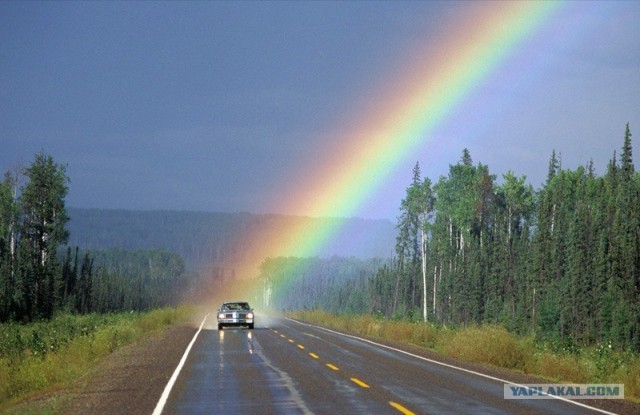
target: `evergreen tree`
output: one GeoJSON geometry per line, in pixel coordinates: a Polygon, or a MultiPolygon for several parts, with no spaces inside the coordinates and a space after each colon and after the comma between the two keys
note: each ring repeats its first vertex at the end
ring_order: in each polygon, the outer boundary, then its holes
{"type": "Polygon", "coordinates": [[[632,159],[631,132],[627,123],[621,157],[620,179],[615,198],[615,211],[613,225],[615,237],[612,246],[617,260],[612,270],[615,284],[621,288],[622,294],[614,311],[612,324],[613,336],[624,346],[631,345],[636,348],[640,348],[640,313],[639,296],[640,284],[640,193],[637,180],[635,180],[635,170],[632,159]]]}
{"type": "Polygon", "coordinates": [[[499,317],[497,307],[507,308],[510,319],[514,319],[518,308],[522,310],[524,316],[528,316],[531,311],[531,299],[533,295],[531,283],[525,276],[529,273],[524,270],[522,265],[529,261],[529,230],[532,225],[532,220],[535,204],[535,194],[531,185],[527,185],[525,176],[517,177],[510,171],[503,175],[504,182],[497,190],[497,207],[500,220],[496,224],[496,243],[494,263],[497,269],[493,278],[493,289],[488,294],[492,296],[493,311],[488,315],[490,321],[496,321],[499,317]]]}
{"type": "Polygon", "coordinates": [[[12,263],[10,252],[10,230],[14,215],[13,202],[10,186],[6,181],[0,182],[0,322],[7,321],[9,317],[11,307],[11,303],[10,299],[12,294],[13,288],[12,263]]]}
{"type": "Polygon", "coordinates": [[[419,210],[422,203],[421,196],[422,187],[419,162],[413,168],[412,182],[407,191],[407,195],[401,202],[400,215],[397,226],[399,234],[396,240],[396,250],[399,260],[399,269],[396,282],[396,296],[399,300],[404,315],[416,306],[416,299],[420,266],[422,260],[421,221],[419,210]]]}

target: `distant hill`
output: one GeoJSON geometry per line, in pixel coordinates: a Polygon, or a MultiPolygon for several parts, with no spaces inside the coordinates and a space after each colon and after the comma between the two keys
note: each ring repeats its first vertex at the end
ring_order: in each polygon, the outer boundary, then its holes
{"type": "MultiPolygon", "coordinates": [[[[215,274],[223,274],[231,272],[246,260],[251,252],[275,243],[267,230],[280,229],[290,229],[294,225],[310,231],[331,225],[338,229],[334,239],[314,254],[319,257],[341,256],[363,258],[390,257],[394,251],[396,232],[394,224],[387,220],[369,220],[354,218],[315,218],[279,215],[261,215],[246,213],[224,213],[180,211],[144,211],[68,208],[70,219],[68,226],[70,234],[69,245],[87,249],[117,248],[132,249],[162,248],[180,254],[191,271],[207,270],[215,274]],[[238,235],[251,235],[234,244],[230,242],[238,239],[238,235]]],[[[290,252],[284,256],[294,256],[290,252]]]]}

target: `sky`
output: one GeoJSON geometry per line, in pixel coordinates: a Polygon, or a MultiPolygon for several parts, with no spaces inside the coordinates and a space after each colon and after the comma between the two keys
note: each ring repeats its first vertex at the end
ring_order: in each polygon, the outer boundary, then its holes
{"type": "MultiPolygon", "coordinates": [[[[374,124],[379,114],[369,108],[395,108],[393,88],[412,88],[405,81],[420,63],[442,60],[465,42],[473,43],[473,27],[487,17],[482,12],[495,6],[492,2],[365,2],[0,2],[0,171],[29,165],[40,151],[66,166],[70,179],[67,206],[86,208],[269,213],[316,215],[307,204],[285,202],[296,198],[291,192],[326,192],[341,180],[339,166],[331,166],[360,124],[374,124]],[[322,189],[312,185],[327,176],[322,189]]],[[[560,154],[563,168],[573,169],[593,160],[597,174],[603,174],[614,151],[621,152],[626,122],[634,135],[635,155],[640,150],[640,26],[640,2],[575,2],[564,3],[504,55],[492,70],[472,84],[433,129],[417,132],[420,144],[392,164],[351,210],[321,211],[322,215],[395,219],[417,161],[423,175],[437,182],[468,148],[474,163],[484,163],[498,179],[510,169],[538,189],[545,180],[552,150],[560,154]]],[[[383,168],[371,162],[370,172],[383,168]]],[[[367,140],[359,143],[366,152],[367,140]]]]}

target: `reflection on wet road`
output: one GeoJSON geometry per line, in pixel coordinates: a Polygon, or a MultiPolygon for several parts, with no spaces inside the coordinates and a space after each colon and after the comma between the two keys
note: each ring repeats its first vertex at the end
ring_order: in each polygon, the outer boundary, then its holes
{"type": "Polygon", "coordinates": [[[204,330],[189,359],[189,364],[180,376],[186,380],[178,385],[174,395],[180,395],[180,400],[171,400],[163,413],[198,414],[228,414],[273,413],[288,414],[311,413],[300,396],[291,377],[273,364],[265,354],[259,340],[262,336],[271,334],[267,329],[227,329],[223,330],[204,330]]]}
{"type": "Polygon", "coordinates": [[[163,414],[356,414],[422,414],[445,413],[468,414],[482,413],[493,414],[573,414],[596,413],[587,408],[556,400],[505,400],[503,396],[503,383],[495,380],[457,370],[423,359],[355,338],[285,319],[264,320],[253,330],[204,328],[197,339],[164,409],[163,414]]]}

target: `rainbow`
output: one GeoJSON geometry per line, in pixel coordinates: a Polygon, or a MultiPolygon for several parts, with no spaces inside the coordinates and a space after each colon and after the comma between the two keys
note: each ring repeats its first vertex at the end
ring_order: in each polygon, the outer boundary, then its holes
{"type": "MultiPolygon", "coordinates": [[[[379,189],[387,177],[419,149],[431,140],[434,131],[516,51],[521,44],[544,28],[545,24],[563,7],[563,3],[548,1],[469,2],[454,17],[450,32],[442,34],[442,40],[437,47],[413,55],[396,74],[388,87],[374,93],[376,103],[361,109],[350,121],[347,127],[329,142],[334,143],[325,159],[319,159],[315,166],[305,166],[305,171],[291,174],[300,181],[293,183],[271,201],[264,203],[275,211],[299,212],[312,217],[354,217],[369,195],[379,189]]],[[[267,257],[286,256],[311,257],[339,231],[339,224],[311,230],[302,222],[287,229],[263,229],[258,232],[269,232],[268,239],[274,241],[261,251],[251,254],[254,268],[267,257]]],[[[413,165],[404,166],[407,172],[413,165]]],[[[239,240],[250,235],[239,235],[239,240]]]]}

